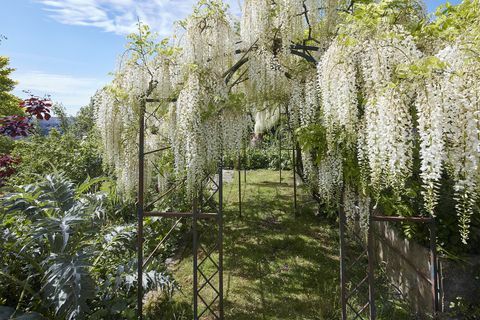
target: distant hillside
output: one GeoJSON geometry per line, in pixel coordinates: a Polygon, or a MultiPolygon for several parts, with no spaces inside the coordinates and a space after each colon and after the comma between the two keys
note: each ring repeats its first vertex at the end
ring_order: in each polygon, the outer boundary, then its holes
{"type": "MultiPolygon", "coordinates": [[[[42,134],[47,134],[51,131],[49,130],[55,129],[60,132],[62,131],[61,128],[61,121],[59,117],[53,117],[48,120],[39,120],[39,124],[41,131],[42,134]]],[[[70,117],[69,120],[70,123],[73,123],[75,119],[74,117],[70,117]]]]}

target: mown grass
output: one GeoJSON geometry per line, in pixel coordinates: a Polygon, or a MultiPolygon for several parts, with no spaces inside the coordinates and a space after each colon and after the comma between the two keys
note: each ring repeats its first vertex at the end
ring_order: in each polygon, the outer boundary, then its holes
{"type": "MultiPolygon", "coordinates": [[[[315,206],[305,190],[299,189],[297,216],[293,210],[293,181],[291,172],[283,172],[283,180],[280,184],[278,172],[262,170],[247,173],[247,183],[242,179],[243,212],[240,218],[238,210],[238,177],[236,172],[233,181],[224,185],[224,276],[225,318],[238,320],[271,319],[340,319],[339,284],[338,229],[329,222],[314,215],[315,206]]],[[[192,256],[187,256],[173,267],[174,275],[182,287],[183,300],[191,302],[192,270],[192,256]]],[[[211,274],[214,270],[213,264],[209,262],[203,266],[206,274],[211,274]]],[[[203,229],[203,238],[206,242],[213,234],[210,229],[203,229]]],[[[199,306],[202,311],[204,306],[200,301],[199,306]]]]}

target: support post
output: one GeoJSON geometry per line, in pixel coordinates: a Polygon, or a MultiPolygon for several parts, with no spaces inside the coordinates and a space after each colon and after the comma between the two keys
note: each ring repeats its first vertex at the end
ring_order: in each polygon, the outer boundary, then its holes
{"type": "Polygon", "coordinates": [[[296,151],[295,144],[293,141],[292,154],[292,163],[293,181],[294,201],[294,213],[295,217],[296,217],[298,213],[297,210],[297,191],[296,172],[296,151]]]}
{"type": "Polygon", "coordinates": [[[277,137],[279,146],[278,162],[279,168],[279,177],[280,185],[282,182],[282,152],[281,154],[282,148],[282,137],[281,133],[282,125],[282,111],[280,106],[278,107],[279,117],[279,124],[277,133],[277,137]]]}
{"type": "Polygon", "coordinates": [[[346,289],[346,260],[345,253],[346,255],[345,248],[345,227],[346,219],[344,211],[342,206],[340,206],[339,211],[339,222],[340,244],[340,281],[341,287],[340,287],[341,309],[342,307],[341,314],[341,320],[347,320],[347,301],[346,294],[347,296],[346,289]]]}
{"type": "MultiPolygon", "coordinates": [[[[280,185],[282,182],[282,147],[282,143],[281,138],[282,140],[281,133],[281,119],[280,120],[280,124],[278,130],[278,134],[279,152],[279,173],[279,177],[280,185]]],[[[281,113],[280,112],[280,116],[281,118],[281,113]]]]}
{"type": "Polygon", "coordinates": [[[239,210],[239,217],[242,217],[242,197],[241,178],[241,157],[239,152],[238,161],[238,166],[237,170],[238,172],[238,192],[239,210]]]}
{"type": "Polygon", "coordinates": [[[247,181],[247,172],[246,165],[247,167],[246,161],[247,163],[247,157],[246,146],[245,146],[243,151],[244,151],[243,163],[244,173],[244,182],[246,185],[247,181]]]}
{"type": "Polygon", "coordinates": [[[432,285],[433,307],[433,314],[434,316],[438,313],[439,309],[438,280],[437,258],[436,241],[436,222],[433,218],[429,224],[430,234],[430,244],[431,266],[431,281],[432,285]]]}
{"type": "Polygon", "coordinates": [[[137,230],[137,299],[137,317],[141,320],[143,319],[143,244],[144,240],[143,233],[144,203],[144,188],[145,152],[144,148],[145,142],[145,109],[146,105],[144,100],[140,106],[139,125],[139,136],[138,173],[138,184],[137,207],[137,217],[138,221],[137,230]]]}
{"type": "Polygon", "coordinates": [[[218,239],[219,261],[219,305],[220,319],[224,320],[224,310],[223,287],[223,164],[224,163],[220,162],[219,167],[218,178],[219,193],[218,216],[218,239]]]}
{"type": "Polygon", "coordinates": [[[368,273],[369,295],[369,310],[370,320],[375,320],[376,318],[375,292],[374,287],[374,255],[373,222],[371,218],[369,218],[368,235],[367,243],[368,265],[368,273]]]}
{"type": "Polygon", "coordinates": [[[192,204],[192,211],[193,215],[192,224],[192,232],[193,240],[192,238],[193,260],[193,302],[194,320],[198,320],[198,272],[197,274],[198,266],[198,230],[197,219],[198,213],[197,192],[193,195],[192,204]]]}

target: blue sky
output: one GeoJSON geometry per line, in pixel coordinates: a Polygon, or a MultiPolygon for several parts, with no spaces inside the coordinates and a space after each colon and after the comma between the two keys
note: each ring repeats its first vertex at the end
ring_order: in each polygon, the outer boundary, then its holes
{"type": "MultiPolygon", "coordinates": [[[[185,18],[190,12],[196,0],[3,0],[0,13],[0,33],[9,38],[0,44],[0,55],[10,56],[12,67],[16,68],[13,78],[19,82],[15,92],[20,97],[26,96],[21,90],[28,90],[38,95],[50,94],[53,100],[63,103],[69,114],[75,114],[81,106],[86,105],[96,89],[109,81],[108,73],[114,70],[117,57],[123,52],[125,44],[125,35],[133,31],[138,17],[149,25],[162,36],[166,36],[171,32],[174,21],[185,18]]],[[[426,0],[429,11],[446,1],[441,0],[426,0]]],[[[238,12],[241,0],[229,0],[232,10],[238,12]]]]}

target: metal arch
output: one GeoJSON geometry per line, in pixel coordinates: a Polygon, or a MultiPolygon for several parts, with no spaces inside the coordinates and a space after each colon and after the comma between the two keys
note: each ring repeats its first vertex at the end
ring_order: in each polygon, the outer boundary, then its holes
{"type": "MultiPolygon", "coordinates": [[[[223,199],[222,164],[220,164],[218,174],[219,178],[218,189],[219,204],[215,214],[207,214],[202,212],[202,203],[198,204],[199,198],[195,197],[192,202],[192,212],[181,213],[177,212],[146,212],[146,208],[153,204],[145,204],[144,178],[145,174],[145,156],[168,149],[167,147],[145,153],[145,125],[146,103],[159,102],[164,100],[177,101],[173,99],[151,99],[148,92],[141,102],[139,120],[138,175],[137,216],[137,311],[138,319],[143,320],[143,270],[160,246],[160,242],[154,250],[144,262],[144,218],[155,216],[185,218],[192,218],[193,245],[194,255],[194,320],[199,319],[209,311],[213,314],[212,305],[218,302],[219,312],[214,314],[215,319],[223,319],[224,315],[223,304],[223,199]],[[207,255],[199,262],[199,221],[208,220],[211,216],[215,216],[218,229],[217,239],[218,263],[214,265],[218,268],[219,289],[215,290],[217,297],[208,304],[200,293],[206,286],[198,287],[198,273],[211,287],[211,277],[207,278],[200,268],[206,258],[211,259],[211,252],[203,250],[207,255]],[[198,310],[199,298],[206,307],[199,315],[198,310]]],[[[299,56],[314,64],[317,63],[309,51],[318,51],[318,47],[293,44],[290,49],[291,54],[299,56]]],[[[257,40],[243,55],[240,60],[223,75],[227,84],[232,77],[248,60],[247,54],[256,47],[257,40]]],[[[292,137],[293,172],[294,178],[294,212],[297,213],[296,166],[296,145],[292,137]]],[[[160,200],[175,190],[179,186],[175,186],[159,197],[153,203],[160,200]]],[[[241,215],[241,188],[240,165],[239,160],[239,203],[241,215]]],[[[280,165],[280,183],[282,181],[280,165]]],[[[167,235],[161,242],[167,241],[167,235]]],[[[281,157],[281,141],[280,143],[280,159],[281,157]]],[[[200,190],[197,196],[204,192],[200,190]]],[[[245,183],[246,181],[246,170],[245,172],[245,183]]],[[[289,77],[288,73],[284,74],[289,77]]]]}
{"type": "Polygon", "coordinates": [[[163,148],[153,151],[145,152],[145,117],[146,103],[151,101],[145,99],[140,106],[139,125],[138,170],[137,223],[137,318],[143,320],[143,274],[145,268],[182,219],[192,218],[193,274],[194,278],[193,289],[193,306],[194,320],[209,319],[224,320],[223,289],[223,165],[220,161],[218,168],[218,182],[208,176],[204,179],[202,186],[210,186],[211,194],[204,200],[202,187],[192,199],[192,212],[166,212],[146,211],[146,209],[175,191],[184,181],[178,183],[149,203],[145,204],[144,176],[145,172],[145,155],[169,149],[163,148]],[[177,218],[170,230],[144,261],[144,219],[149,217],[177,218]],[[213,246],[208,247],[202,244],[200,240],[203,230],[208,228],[211,232],[212,225],[217,228],[213,246]],[[212,274],[208,274],[204,267],[209,261],[216,268],[212,274]],[[218,258],[214,259],[213,253],[218,251],[218,258]],[[214,201],[214,196],[218,196],[218,202],[214,201]],[[213,212],[206,212],[207,208],[212,209],[213,212]]]}
{"type": "Polygon", "coordinates": [[[221,163],[218,170],[218,182],[209,175],[202,184],[204,186],[209,186],[210,193],[206,199],[202,195],[198,197],[199,203],[194,205],[192,231],[193,229],[193,260],[194,320],[207,319],[224,320],[223,272],[223,169],[221,163]],[[206,238],[212,235],[212,224],[205,224],[204,220],[197,219],[204,211],[214,211],[217,232],[213,234],[213,244],[208,245],[200,242],[201,237],[206,238]],[[213,201],[214,196],[218,196],[218,203],[213,201]],[[218,251],[218,256],[215,260],[214,253],[218,251]],[[210,264],[209,268],[206,267],[210,264]]]}

